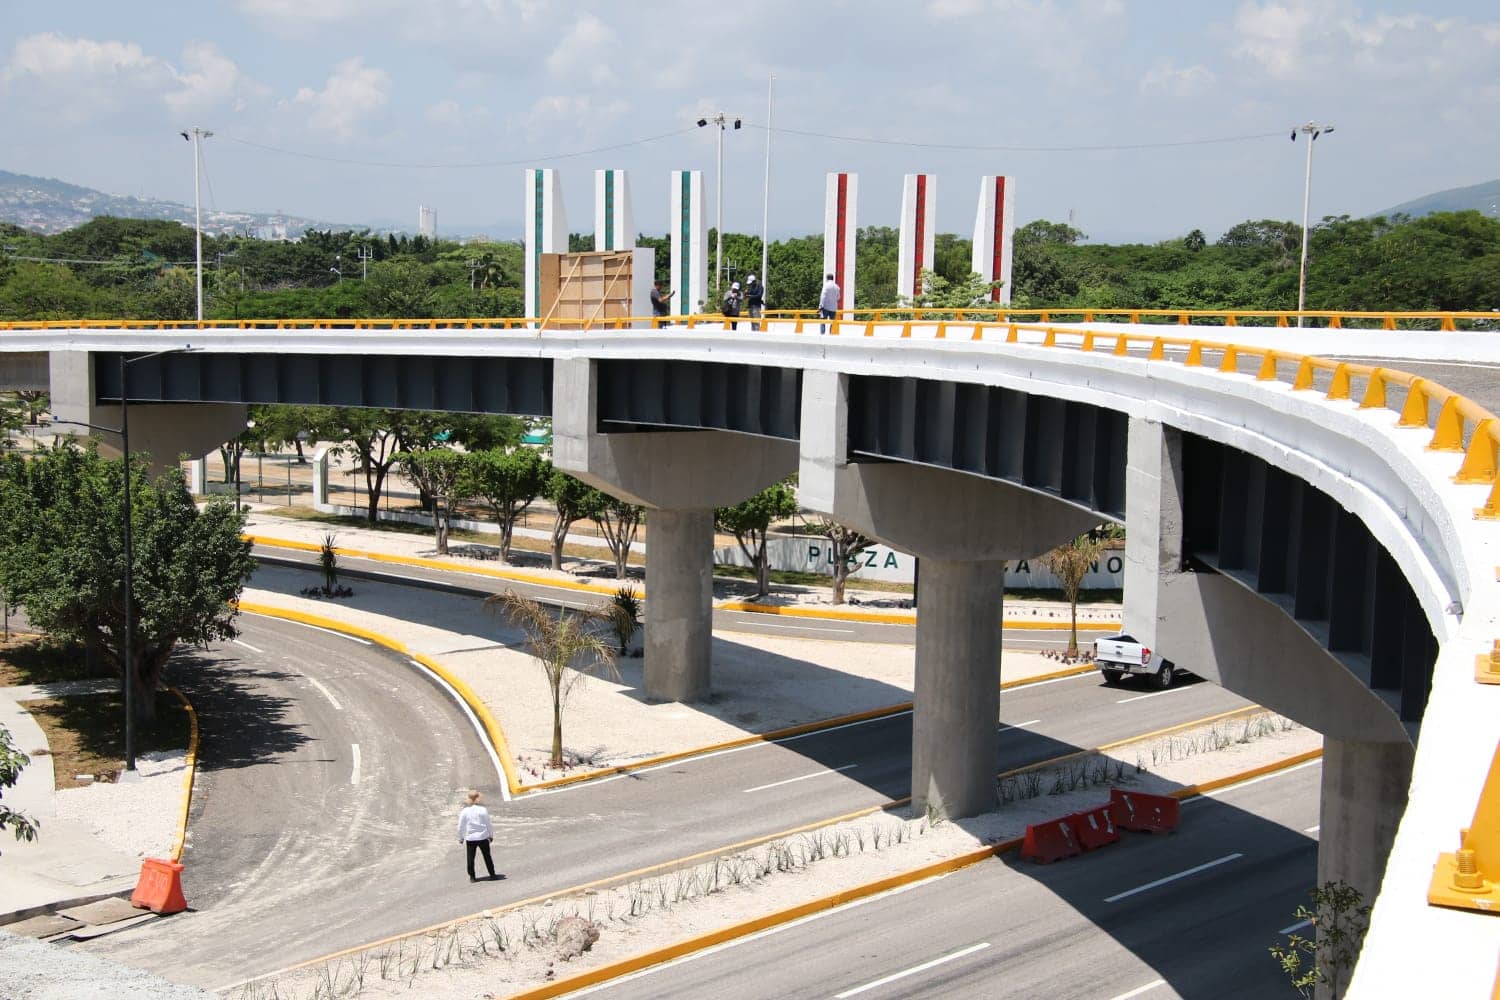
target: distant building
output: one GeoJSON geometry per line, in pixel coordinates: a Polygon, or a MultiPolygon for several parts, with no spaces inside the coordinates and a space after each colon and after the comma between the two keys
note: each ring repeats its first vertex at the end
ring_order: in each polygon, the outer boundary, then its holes
{"type": "Polygon", "coordinates": [[[431,239],[435,239],[437,234],[435,209],[425,206],[419,206],[419,214],[418,235],[431,239]]]}

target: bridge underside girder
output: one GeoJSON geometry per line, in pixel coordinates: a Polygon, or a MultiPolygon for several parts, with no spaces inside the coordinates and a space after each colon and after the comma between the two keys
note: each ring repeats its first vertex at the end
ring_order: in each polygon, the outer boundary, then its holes
{"type": "Polygon", "coordinates": [[[748,365],[645,359],[604,359],[597,362],[598,382],[599,431],[606,432],[682,428],[730,431],[794,441],[800,436],[801,370],[748,365]]]}

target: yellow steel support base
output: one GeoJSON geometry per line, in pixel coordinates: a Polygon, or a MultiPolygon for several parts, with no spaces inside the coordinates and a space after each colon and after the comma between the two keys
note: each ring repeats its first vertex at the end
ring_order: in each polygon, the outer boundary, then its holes
{"type": "Polygon", "coordinates": [[[1460,831],[1459,851],[1440,855],[1435,865],[1428,893],[1429,904],[1500,914],[1500,745],[1497,750],[1480,796],[1472,826],[1460,831]]]}

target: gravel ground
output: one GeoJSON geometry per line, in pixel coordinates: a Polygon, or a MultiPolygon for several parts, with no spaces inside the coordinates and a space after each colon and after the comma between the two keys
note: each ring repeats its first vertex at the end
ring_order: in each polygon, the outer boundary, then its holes
{"type": "Polygon", "coordinates": [[[215,1000],[216,994],[198,988],[176,984],[144,971],[97,957],[77,949],[68,949],[0,931],[0,996],[10,1000],[215,1000]]]}
{"type": "Polygon", "coordinates": [[[186,750],[150,752],[137,757],[137,768],[142,780],[125,783],[99,783],[57,791],[54,801],[56,821],[79,827],[120,851],[136,857],[166,857],[174,843],[181,814],[186,750]]]}

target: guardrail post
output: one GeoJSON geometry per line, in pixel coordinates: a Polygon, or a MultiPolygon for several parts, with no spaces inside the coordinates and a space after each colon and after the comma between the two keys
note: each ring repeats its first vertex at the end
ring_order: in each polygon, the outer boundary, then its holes
{"type": "Polygon", "coordinates": [[[1440,326],[1440,330],[1446,332],[1455,332],[1456,328],[1452,314],[1446,313],[1441,315],[1440,326]]]}
{"type": "Polygon", "coordinates": [[[1043,347],[1052,347],[1056,346],[1056,340],[1057,330],[1053,327],[1047,327],[1043,343],[1043,347]]]}
{"type": "Polygon", "coordinates": [[[1443,402],[1436,421],[1433,437],[1427,446],[1428,450],[1443,451],[1457,451],[1462,449],[1463,418],[1458,408],[1457,395],[1450,394],[1443,402]]]}
{"type": "Polygon", "coordinates": [[[1360,409],[1381,408],[1386,407],[1386,379],[1384,369],[1376,367],[1370,374],[1367,382],[1366,389],[1359,406],[1360,409]]]}
{"type": "Polygon", "coordinates": [[[1190,320],[1188,312],[1180,312],[1178,315],[1178,325],[1188,325],[1190,320]]]}
{"type": "Polygon", "coordinates": [[[1276,326],[1279,328],[1287,328],[1289,325],[1288,318],[1285,313],[1279,313],[1277,316],[1276,326]]]}
{"type": "Polygon", "coordinates": [[[1330,400],[1345,400],[1350,398],[1350,371],[1348,363],[1340,363],[1335,369],[1331,383],[1326,398],[1330,400]]]}
{"type": "Polygon", "coordinates": [[[1129,335],[1121,333],[1116,335],[1116,342],[1113,350],[1113,354],[1119,356],[1124,356],[1128,353],[1129,335]]]}
{"type": "Polygon", "coordinates": [[[1234,313],[1225,313],[1225,327],[1238,327],[1237,317],[1234,313]]]}
{"type": "Polygon", "coordinates": [[[1475,428],[1458,473],[1454,479],[1454,483],[1465,484],[1495,483],[1497,471],[1497,458],[1500,454],[1500,442],[1496,438],[1493,430],[1494,420],[1485,417],[1475,428]]]}
{"type": "Polygon", "coordinates": [[[1018,325],[1015,323],[1010,323],[1007,330],[1006,343],[1018,343],[1018,325]]]}
{"type": "Polygon", "coordinates": [[[1296,391],[1311,389],[1313,385],[1313,367],[1310,360],[1303,358],[1300,362],[1294,380],[1292,388],[1296,391]]]}
{"type": "Polygon", "coordinates": [[[938,339],[946,339],[946,335],[947,321],[940,321],[936,327],[935,338],[938,339]]]}
{"type": "Polygon", "coordinates": [[[1084,333],[1081,346],[1081,350],[1085,352],[1092,352],[1094,349],[1094,339],[1095,335],[1093,331],[1089,330],[1084,333]]]}
{"type": "Polygon", "coordinates": [[[900,336],[903,339],[909,339],[911,335],[912,320],[903,321],[902,330],[900,336]]]}
{"type": "Polygon", "coordinates": [[[1238,373],[1238,356],[1237,349],[1232,345],[1227,345],[1224,350],[1218,370],[1227,373],[1238,373]]]}
{"type": "Polygon", "coordinates": [[[1201,342],[1195,340],[1191,342],[1187,355],[1183,363],[1186,366],[1197,366],[1201,365],[1202,359],[1202,347],[1201,342]]]}
{"type": "MultiPolygon", "coordinates": [[[[872,318],[866,322],[863,335],[869,337],[873,337],[875,326],[875,320],[872,318]]],[[[834,326],[834,331],[836,334],[839,321],[835,321],[834,326]]]]}
{"type": "Polygon", "coordinates": [[[1151,349],[1148,355],[1148,360],[1163,360],[1165,356],[1164,351],[1164,343],[1162,339],[1158,337],[1153,340],[1151,349]]]}
{"type": "Polygon", "coordinates": [[[1424,379],[1414,378],[1409,386],[1407,396],[1397,424],[1401,427],[1427,427],[1428,401],[1424,379]]]}
{"type": "Polygon", "coordinates": [[[1342,329],[1341,316],[1334,314],[1329,316],[1328,325],[1328,329],[1342,329]]]}
{"type": "Polygon", "coordinates": [[[1383,329],[1388,330],[1396,330],[1397,328],[1395,318],[1392,314],[1385,314],[1383,321],[1383,329]]]}
{"type": "Polygon", "coordinates": [[[1269,381],[1276,380],[1278,376],[1277,367],[1277,354],[1273,351],[1267,349],[1262,356],[1262,361],[1256,376],[1257,381],[1269,381]]]}

